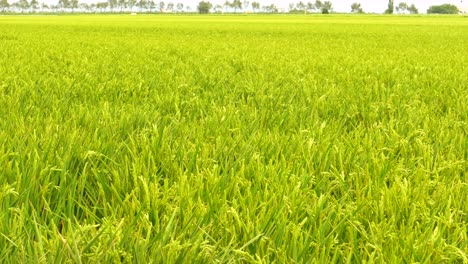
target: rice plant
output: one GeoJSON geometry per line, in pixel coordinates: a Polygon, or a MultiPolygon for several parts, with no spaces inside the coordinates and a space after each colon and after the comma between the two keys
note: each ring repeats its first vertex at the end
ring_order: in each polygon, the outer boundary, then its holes
{"type": "Polygon", "coordinates": [[[116,262],[131,263],[345,263],[468,263],[467,242],[468,73],[466,46],[468,39],[468,23],[463,17],[309,16],[28,16],[0,17],[0,263],[57,262],[86,263],[116,262]]]}

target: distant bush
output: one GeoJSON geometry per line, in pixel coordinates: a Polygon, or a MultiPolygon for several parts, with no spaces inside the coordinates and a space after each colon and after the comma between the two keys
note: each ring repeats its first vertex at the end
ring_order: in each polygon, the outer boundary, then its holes
{"type": "Polygon", "coordinates": [[[444,4],[442,5],[434,6],[430,6],[430,7],[427,11],[428,14],[458,14],[459,10],[458,10],[457,6],[450,4],[444,4]]]}
{"type": "Polygon", "coordinates": [[[302,14],[306,13],[302,10],[294,9],[289,10],[289,13],[292,14],[302,14]]]}

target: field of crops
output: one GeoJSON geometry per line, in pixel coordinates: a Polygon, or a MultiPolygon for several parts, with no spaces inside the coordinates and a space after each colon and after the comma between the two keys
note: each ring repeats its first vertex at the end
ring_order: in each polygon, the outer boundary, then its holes
{"type": "Polygon", "coordinates": [[[425,263],[467,263],[468,185],[467,181],[468,131],[468,21],[467,17],[313,16],[3,16],[0,21],[0,263],[56,262],[212,263],[217,262],[270,263],[416,262],[425,263]]]}

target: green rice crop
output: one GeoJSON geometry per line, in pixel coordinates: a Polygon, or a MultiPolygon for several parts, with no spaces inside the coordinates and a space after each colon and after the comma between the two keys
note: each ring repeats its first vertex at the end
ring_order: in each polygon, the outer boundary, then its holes
{"type": "Polygon", "coordinates": [[[460,16],[254,16],[2,16],[0,20],[0,263],[61,262],[208,263],[271,263],[468,263],[467,221],[468,97],[468,20],[460,16]]]}

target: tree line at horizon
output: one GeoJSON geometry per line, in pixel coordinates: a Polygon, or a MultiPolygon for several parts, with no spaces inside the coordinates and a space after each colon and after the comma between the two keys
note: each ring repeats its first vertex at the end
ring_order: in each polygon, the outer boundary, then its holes
{"type": "MultiPolygon", "coordinates": [[[[237,13],[241,12],[246,13],[276,13],[280,12],[285,13],[318,13],[327,14],[333,12],[333,5],[331,1],[327,1],[315,0],[315,2],[307,2],[290,3],[287,10],[281,9],[274,4],[262,5],[255,1],[251,2],[247,0],[232,0],[232,2],[227,0],[222,4],[213,4],[209,1],[200,1],[195,10],[181,2],[177,3],[160,1],[159,3],[153,0],[108,0],[89,4],[81,2],[78,0],[59,0],[56,5],[48,5],[37,0],[21,0],[11,3],[7,0],[0,0],[0,12],[4,13],[9,12],[32,13],[54,12],[71,13],[79,12],[94,13],[135,12],[158,13],[171,13],[196,12],[201,14],[216,13],[237,13]]],[[[386,14],[418,14],[419,11],[415,4],[409,4],[405,2],[399,2],[396,6],[394,0],[389,0],[388,7],[384,12],[386,14]]],[[[459,11],[455,5],[447,4],[432,6],[427,10],[427,14],[457,14],[459,11]]],[[[351,13],[366,13],[359,2],[351,3],[351,13]]]]}

